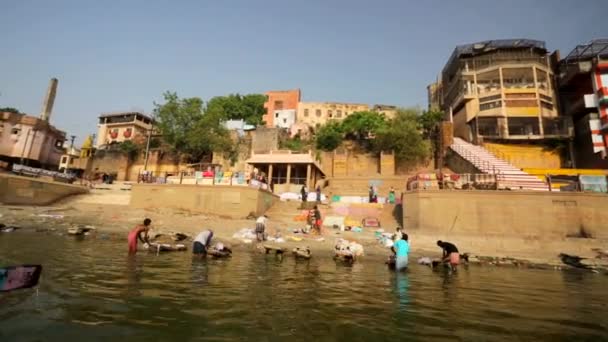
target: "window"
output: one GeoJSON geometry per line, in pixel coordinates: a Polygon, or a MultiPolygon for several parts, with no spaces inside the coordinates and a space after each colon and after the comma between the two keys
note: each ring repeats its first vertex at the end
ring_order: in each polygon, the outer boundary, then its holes
{"type": "Polygon", "coordinates": [[[287,119],[285,118],[283,118],[283,123],[286,124],[287,123],[287,119]]]}
{"type": "Polygon", "coordinates": [[[337,118],[341,118],[342,116],[342,112],[341,110],[337,110],[336,115],[337,118]]]}
{"type": "Polygon", "coordinates": [[[321,115],[321,111],[320,109],[316,109],[315,114],[317,117],[321,117],[322,113],[321,115]]]}
{"type": "Polygon", "coordinates": [[[541,103],[541,107],[549,110],[553,110],[554,108],[553,104],[543,101],[539,102],[541,103]]]}
{"type": "Polygon", "coordinates": [[[275,112],[275,118],[278,118],[279,117],[279,113],[277,112],[275,112]]]}
{"type": "Polygon", "coordinates": [[[502,101],[495,101],[493,102],[483,103],[479,105],[479,110],[481,111],[496,108],[498,108],[502,106],[502,101]]]}
{"type": "Polygon", "coordinates": [[[55,143],[55,147],[60,148],[64,147],[63,146],[64,141],[62,140],[56,140],[55,143]]]}
{"type": "Polygon", "coordinates": [[[304,109],[304,117],[308,117],[309,115],[309,109],[305,108],[307,109],[304,109]]]}
{"type": "Polygon", "coordinates": [[[328,110],[327,113],[329,118],[332,118],[333,116],[333,111],[332,110],[328,110]]]}
{"type": "Polygon", "coordinates": [[[283,101],[275,101],[274,104],[275,109],[278,110],[282,110],[283,108],[283,101]]]}
{"type": "Polygon", "coordinates": [[[65,164],[67,161],[67,156],[63,156],[61,162],[63,164],[65,164]]]}

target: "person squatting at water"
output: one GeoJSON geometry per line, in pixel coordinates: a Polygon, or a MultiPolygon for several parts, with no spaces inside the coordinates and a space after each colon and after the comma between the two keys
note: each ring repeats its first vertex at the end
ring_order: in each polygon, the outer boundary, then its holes
{"type": "Polygon", "coordinates": [[[266,239],[265,231],[268,218],[266,215],[261,215],[256,221],[256,225],[255,229],[257,241],[260,242],[265,241],[266,239]]]}
{"type": "Polygon", "coordinates": [[[391,249],[395,254],[395,270],[400,271],[406,269],[408,266],[409,259],[408,258],[410,248],[408,240],[408,235],[404,233],[401,237],[401,239],[397,241],[391,249]]]}
{"type": "Polygon", "coordinates": [[[205,256],[206,255],[210,245],[211,245],[211,241],[213,237],[213,230],[204,230],[197,235],[194,240],[193,245],[193,254],[205,256]]]}
{"type": "Polygon", "coordinates": [[[457,270],[457,266],[460,262],[460,257],[459,252],[457,248],[454,244],[448,242],[444,242],[438,239],[437,245],[442,248],[443,252],[442,257],[442,262],[447,265],[449,265],[453,272],[457,270]]]}
{"type": "Polygon", "coordinates": [[[138,240],[145,244],[143,246],[149,245],[149,241],[148,232],[150,228],[151,223],[151,219],[145,218],[142,225],[137,225],[128,235],[128,244],[129,254],[136,254],[137,250],[138,240]]]}

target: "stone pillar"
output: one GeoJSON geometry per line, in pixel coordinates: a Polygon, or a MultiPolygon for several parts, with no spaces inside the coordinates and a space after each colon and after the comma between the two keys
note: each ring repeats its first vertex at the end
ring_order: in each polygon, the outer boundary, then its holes
{"type": "Polygon", "coordinates": [[[269,186],[272,182],[273,166],[273,164],[269,164],[268,171],[268,176],[267,174],[268,180],[268,184],[269,186]]]}
{"type": "Polygon", "coordinates": [[[306,186],[309,190],[310,192],[311,186],[311,164],[307,164],[306,181],[306,186]]]}
{"type": "Polygon", "coordinates": [[[287,169],[286,180],[286,184],[290,184],[291,172],[291,164],[287,164],[287,169]]]}
{"type": "Polygon", "coordinates": [[[49,83],[49,86],[45,98],[40,116],[41,120],[48,122],[50,118],[54,104],[57,89],[58,81],[56,78],[52,78],[49,83]]]}

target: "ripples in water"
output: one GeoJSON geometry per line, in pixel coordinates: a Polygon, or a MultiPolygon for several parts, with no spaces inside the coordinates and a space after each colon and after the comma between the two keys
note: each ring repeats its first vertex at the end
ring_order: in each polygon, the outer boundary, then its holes
{"type": "Polygon", "coordinates": [[[0,295],[0,340],[102,340],[107,338],[136,340],[319,340],[323,341],[444,340],[608,340],[608,293],[605,276],[591,274],[481,267],[462,268],[458,274],[450,276],[415,264],[408,273],[394,274],[380,264],[364,261],[349,268],[322,257],[303,262],[286,257],[283,261],[238,249],[231,260],[193,260],[188,253],[157,255],[142,253],[133,258],[126,255],[126,242],[88,239],[78,241],[58,236],[21,233],[0,235],[0,264],[43,263],[44,269],[39,288],[0,295]]]}

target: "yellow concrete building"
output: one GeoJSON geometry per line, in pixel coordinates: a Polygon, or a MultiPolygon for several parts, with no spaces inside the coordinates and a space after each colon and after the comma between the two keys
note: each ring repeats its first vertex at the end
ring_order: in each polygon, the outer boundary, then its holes
{"type": "Polygon", "coordinates": [[[296,117],[296,122],[299,124],[306,124],[312,127],[316,127],[324,124],[331,120],[341,120],[354,112],[365,111],[370,111],[370,106],[366,104],[355,104],[331,102],[299,102],[296,117]]]}
{"type": "Polygon", "coordinates": [[[99,118],[97,140],[95,147],[102,149],[111,144],[123,142],[129,140],[145,140],[149,130],[153,130],[154,120],[147,115],[137,112],[120,112],[116,113],[102,114],[99,118]]]}
{"type": "Polygon", "coordinates": [[[545,138],[568,137],[571,125],[567,119],[558,115],[556,94],[553,82],[551,59],[542,41],[519,39],[511,40],[494,40],[459,46],[455,50],[443,69],[440,80],[428,87],[430,107],[438,107],[446,113],[446,118],[454,123],[454,135],[471,142],[480,143],[484,140],[541,140],[545,138]]]}

